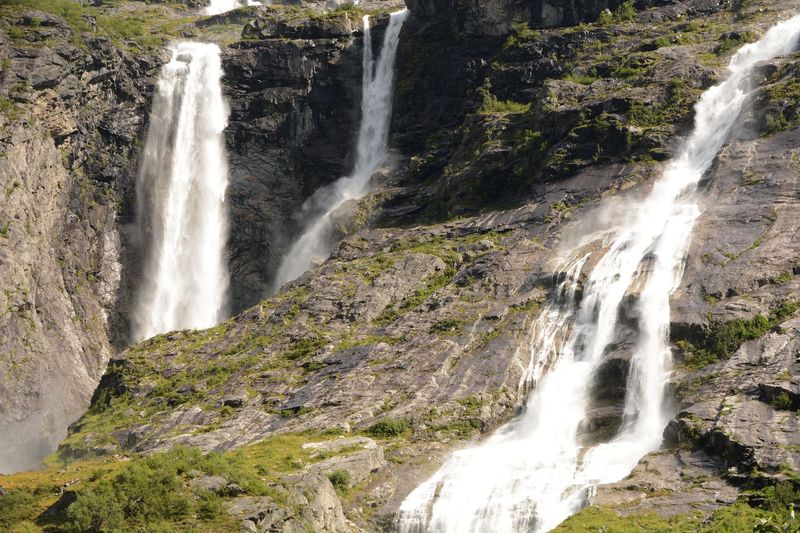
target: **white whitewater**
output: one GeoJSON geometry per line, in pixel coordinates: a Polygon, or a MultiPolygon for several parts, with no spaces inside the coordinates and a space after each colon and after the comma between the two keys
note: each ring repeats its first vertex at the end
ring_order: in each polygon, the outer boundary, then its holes
{"type": "Polygon", "coordinates": [[[400,32],[409,13],[407,9],[392,14],[384,38],[380,55],[377,61],[373,56],[369,16],[364,17],[362,100],[361,107],[361,122],[358,134],[355,167],[349,176],[341,178],[331,185],[316,191],[303,207],[303,212],[311,219],[300,236],[283,259],[273,283],[275,289],[299,276],[310,268],[315,259],[325,259],[329,255],[331,246],[331,215],[347,201],[363,197],[367,192],[371,176],[377,171],[386,158],[393,103],[394,67],[400,32]]]}
{"type": "Polygon", "coordinates": [[[648,196],[638,203],[610,209],[612,227],[594,233],[561,256],[567,258],[558,270],[564,279],[534,325],[527,384],[533,388],[522,414],[480,445],[456,452],[440,470],[408,496],[401,507],[398,523],[401,532],[474,533],[547,532],[583,506],[595,485],[622,480],[646,453],[659,448],[668,416],[664,407],[665,386],[671,362],[668,335],[670,313],[669,298],[680,281],[693,227],[700,212],[696,191],[698,183],[723,146],[748,97],[753,67],[757,62],[795,51],[800,33],[800,16],[773,27],[759,42],[742,47],[730,61],[726,81],[706,91],[697,105],[694,129],[677,158],[670,162],[648,196]],[[637,338],[632,348],[622,427],[612,441],[591,446],[581,444],[581,425],[590,406],[589,393],[597,370],[618,339],[620,305],[634,298],[637,338]],[[576,288],[589,248],[602,255],[583,281],[583,297],[576,299],[576,288]]]}
{"type": "MultiPolygon", "coordinates": [[[[208,16],[221,14],[243,6],[251,6],[262,5],[261,1],[247,0],[210,0],[209,4],[203,9],[203,14],[208,16]]],[[[265,1],[263,4],[267,5],[271,4],[271,1],[265,1]]]]}
{"type": "Polygon", "coordinates": [[[148,250],[143,272],[143,282],[138,293],[133,320],[133,340],[141,340],[163,332],[181,329],[212,327],[222,318],[225,310],[228,286],[226,251],[227,223],[225,196],[228,180],[228,170],[223,133],[230,113],[221,91],[222,72],[219,47],[213,44],[182,42],[171,46],[172,60],[161,69],[137,183],[139,225],[148,250]]]}

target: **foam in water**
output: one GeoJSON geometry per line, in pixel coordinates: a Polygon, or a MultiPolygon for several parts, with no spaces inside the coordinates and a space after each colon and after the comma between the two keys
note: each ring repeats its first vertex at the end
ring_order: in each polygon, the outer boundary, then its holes
{"type": "Polygon", "coordinates": [[[276,289],[285,283],[296,278],[309,269],[315,259],[325,259],[331,251],[331,218],[334,212],[349,200],[359,199],[366,194],[371,176],[375,173],[386,158],[392,110],[395,60],[401,28],[408,15],[408,9],[392,13],[384,38],[382,49],[377,60],[373,57],[369,16],[364,17],[363,73],[362,86],[361,121],[358,135],[355,168],[349,176],[341,178],[331,185],[318,190],[303,206],[303,213],[310,219],[301,235],[283,259],[273,284],[276,289]]]}
{"type": "Polygon", "coordinates": [[[441,469],[409,495],[401,506],[398,524],[400,532],[470,533],[539,532],[550,530],[585,505],[594,485],[622,480],[644,455],[658,448],[668,417],[664,409],[666,380],[671,363],[668,335],[670,315],[669,298],[680,281],[693,227],[700,212],[696,191],[698,183],[723,146],[748,97],[753,68],[757,62],[795,51],[800,33],[800,16],[773,27],[759,42],[743,46],[731,60],[726,81],[706,91],[697,105],[694,129],[677,157],[670,163],[647,197],[637,204],[611,210],[612,227],[591,233],[562,255],[566,260],[557,271],[565,273],[556,293],[533,326],[530,364],[524,386],[533,388],[523,414],[480,445],[454,453],[441,469]],[[581,441],[581,426],[591,405],[590,392],[598,369],[613,349],[624,326],[617,321],[621,308],[630,298],[636,303],[628,318],[636,321],[621,429],[611,441],[590,446],[581,441]],[[586,275],[580,300],[576,298],[576,285],[590,248],[603,255],[586,275]]]}
{"type": "Polygon", "coordinates": [[[133,319],[133,340],[141,340],[163,332],[181,329],[212,327],[224,316],[228,282],[226,253],[227,221],[225,194],[228,181],[228,169],[223,134],[230,113],[221,91],[222,71],[218,45],[181,41],[171,47],[172,60],[161,69],[137,182],[139,224],[142,236],[148,249],[133,319]]]}

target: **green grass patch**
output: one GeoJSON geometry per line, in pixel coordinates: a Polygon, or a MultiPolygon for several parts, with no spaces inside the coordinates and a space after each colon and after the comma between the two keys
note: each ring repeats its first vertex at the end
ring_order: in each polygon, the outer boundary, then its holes
{"type": "Polygon", "coordinates": [[[429,332],[433,334],[448,335],[459,335],[466,323],[462,320],[458,319],[446,319],[444,320],[438,321],[430,327],[429,332]]]}
{"type": "Polygon", "coordinates": [[[261,442],[232,452],[204,454],[196,448],[177,447],[169,451],[146,456],[135,455],[127,460],[111,459],[79,461],[68,465],[55,465],[40,471],[22,473],[1,477],[6,494],[0,498],[0,531],[53,531],[235,531],[238,523],[225,511],[225,502],[232,495],[225,485],[215,492],[192,487],[191,480],[198,476],[221,476],[230,484],[235,484],[245,495],[270,497],[279,506],[287,505],[287,494],[280,481],[282,475],[298,472],[307,465],[330,457],[302,448],[305,443],[324,440],[317,436],[302,434],[287,434],[268,438],[261,442]],[[60,513],[43,515],[44,511],[57,502],[65,486],[76,493],[76,498],[60,513]]]}
{"type": "Polygon", "coordinates": [[[343,469],[337,469],[327,474],[328,478],[336,490],[341,493],[347,491],[349,487],[350,483],[351,477],[348,471],[343,469]]]}
{"type": "Polygon", "coordinates": [[[698,343],[694,344],[685,340],[677,341],[676,345],[683,351],[683,365],[690,369],[698,369],[723,359],[727,359],[738,350],[743,343],[760,338],[776,327],[782,322],[793,315],[800,307],[800,301],[786,301],[772,309],[769,317],[758,315],[751,319],[737,319],[726,322],[709,324],[705,329],[703,338],[698,343]]]}
{"type": "Polygon", "coordinates": [[[743,31],[724,35],[720,40],[715,51],[717,55],[725,55],[732,51],[737,50],[746,44],[756,41],[758,37],[753,31],[743,31]]]}
{"type": "Polygon", "coordinates": [[[654,513],[622,513],[610,507],[589,507],[572,516],[555,529],[554,533],[594,533],[603,532],[626,533],[717,533],[750,532],[770,533],[795,532],[800,530],[800,521],[795,517],[794,509],[800,502],[800,495],[791,483],[784,482],[747,495],[747,502],[741,501],[714,511],[708,519],[701,512],[692,512],[664,518],[654,513]]]}
{"type": "Polygon", "coordinates": [[[366,430],[366,433],[377,438],[393,438],[405,434],[409,427],[409,422],[405,419],[399,419],[385,418],[375,423],[366,430]]]}
{"type": "Polygon", "coordinates": [[[485,115],[498,115],[521,114],[527,113],[531,110],[532,104],[516,102],[511,100],[499,100],[491,91],[491,85],[487,80],[483,86],[477,90],[482,99],[482,104],[479,113],[485,115]]]}

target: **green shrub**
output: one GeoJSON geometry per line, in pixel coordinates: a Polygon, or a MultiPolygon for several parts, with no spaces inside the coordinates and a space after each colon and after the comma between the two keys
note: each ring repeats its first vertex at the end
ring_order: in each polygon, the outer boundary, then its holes
{"type": "Polygon", "coordinates": [[[531,41],[538,36],[538,32],[530,28],[529,24],[525,23],[515,24],[511,33],[508,37],[504,45],[505,49],[515,48],[527,42],[531,41]]]}
{"type": "Polygon", "coordinates": [[[762,315],[758,315],[752,319],[747,320],[743,319],[738,319],[720,324],[715,325],[712,329],[707,341],[708,349],[715,355],[720,358],[726,358],[733,354],[744,342],[760,338],[764,335],[773,327],[770,321],[762,315]]]}
{"type": "Polygon", "coordinates": [[[7,28],[6,32],[9,37],[14,40],[19,40],[24,38],[25,32],[21,28],[14,26],[7,28]]]}
{"type": "Polygon", "coordinates": [[[598,25],[608,25],[617,22],[625,22],[634,20],[637,11],[632,0],[625,0],[613,13],[607,9],[601,12],[597,20],[598,25]]]}
{"type": "Polygon", "coordinates": [[[675,344],[683,351],[685,367],[696,369],[729,357],[738,350],[743,343],[762,337],[786,319],[792,316],[800,307],[800,301],[786,301],[772,309],[769,318],[759,315],[751,319],[737,319],[727,322],[710,324],[706,329],[704,338],[696,346],[686,341],[679,341],[675,344]]]}
{"type": "Polygon", "coordinates": [[[327,474],[328,478],[334,487],[336,489],[340,491],[346,491],[349,487],[351,477],[348,471],[343,469],[337,469],[327,474]]]}
{"type": "Polygon", "coordinates": [[[430,327],[429,332],[435,334],[456,335],[460,333],[464,325],[464,321],[457,319],[446,319],[435,323],[430,327]]]}
{"type": "Polygon", "coordinates": [[[224,509],[221,497],[210,491],[203,491],[198,495],[198,499],[196,505],[196,511],[199,518],[208,521],[214,520],[223,514],[224,509]]]}
{"type": "Polygon", "coordinates": [[[0,97],[0,113],[7,115],[12,114],[15,109],[15,104],[11,99],[4,97],[0,97]]]}
{"type": "Polygon", "coordinates": [[[67,528],[79,531],[95,531],[121,529],[125,527],[126,523],[145,524],[163,520],[176,520],[188,515],[192,505],[190,498],[178,476],[180,463],[166,464],[162,457],[155,457],[151,460],[133,461],[123,469],[112,481],[104,480],[95,487],[79,494],[76,500],[67,510],[68,519],[67,528]]]}
{"type": "Polygon", "coordinates": [[[389,438],[399,436],[406,432],[410,426],[406,419],[395,419],[387,418],[379,421],[367,429],[367,433],[374,437],[383,438],[389,438]]]}
{"type": "Polygon", "coordinates": [[[28,507],[34,502],[34,497],[29,493],[19,490],[10,490],[0,497],[0,529],[4,530],[8,530],[26,517],[28,507]]]}
{"type": "Polygon", "coordinates": [[[610,10],[606,9],[600,13],[596,22],[600,25],[603,26],[611,24],[614,22],[614,17],[610,10]]]}
{"type": "Polygon", "coordinates": [[[763,507],[772,512],[783,512],[791,506],[800,503],[800,493],[791,482],[784,482],[765,488],[762,492],[764,499],[763,507]]]}
{"type": "Polygon", "coordinates": [[[726,35],[721,38],[719,44],[716,49],[716,53],[719,55],[723,55],[735,50],[748,43],[753,42],[757,39],[757,35],[751,31],[746,31],[738,33],[726,35]]]}
{"type": "Polygon", "coordinates": [[[789,396],[786,392],[782,392],[769,401],[769,404],[776,409],[781,410],[791,410],[793,402],[789,396]]]}
{"type": "Polygon", "coordinates": [[[630,21],[634,20],[635,16],[637,12],[633,2],[633,0],[627,0],[620,5],[620,6],[614,13],[614,19],[620,22],[630,21]]]}
{"type": "Polygon", "coordinates": [[[312,355],[325,345],[325,340],[317,336],[306,338],[294,342],[290,350],[286,353],[286,357],[291,360],[301,359],[312,355]]]}
{"type": "Polygon", "coordinates": [[[529,102],[525,104],[509,100],[503,101],[499,100],[491,91],[491,85],[487,79],[483,86],[477,90],[482,99],[482,105],[479,112],[484,115],[501,114],[521,114],[529,112],[532,106],[529,102]]]}

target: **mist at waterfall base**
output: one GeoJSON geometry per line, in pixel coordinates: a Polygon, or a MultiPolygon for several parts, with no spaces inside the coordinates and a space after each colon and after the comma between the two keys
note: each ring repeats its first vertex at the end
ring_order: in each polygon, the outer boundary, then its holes
{"type": "Polygon", "coordinates": [[[521,388],[531,391],[521,415],[478,446],[455,452],[442,468],[410,494],[401,506],[397,527],[402,533],[422,532],[455,533],[541,532],[550,530],[584,506],[596,485],[622,480],[646,454],[659,448],[668,418],[664,408],[666,383],[672,360],[668,340],[670,317],[669,298],[681,279],[694,224],[700,213],[697,185],[725,143],[751,91],[750,81],[755,63],[795,51],[800,31],[800,16],[774,26],[760,41],[745,46],[732,57],[725,81],[705,92],[696,106],[695,127],[676,158],[670,162],[644,199],[605,208],[613,224],[585,235],[560,252],[562,262],[556,270],[557,288],[531,329],[531,360],[521,388]],[[610,441],[592,444],[583,430],[592,404],[591,393],[602,364],[622,349],[630,359],[620,430],[610,441]],[[626,325],[619,318],[622,311],[635,325],[626,325]],[[597,262],[589,269],[591,255],[597,262]]]}
{"type": "Polygon", "coordinates": [[[391,14],[378,60],[374,59],[369,16],[364,17],[362,93],[361,120],[357,141],[355,167],[350,175],[316,191],[304,204],[301,214],[304,220],[309,220],[302,233],[282,260],[273,283],[275,291],[285,283],[295,279],[309,269],[315,259],[325,259],[329,255],[332,244],[332,216],[345,202],[363,197],[368,190],[370,178],[379,168],[386,158],[393,103],[394,67],[400,32],[410,11],[403,10],[391,14]]]}
{"type": "Polygon", "coordinates": [[[217,15],[245,6],[271,5],[271,1],[268,0],[263,2],[251,0],[210,0],[209,4],[203,9],[203,14],[208,16],[217,15]]]}
{"type": "Polygon", "coordinates": [[[213,44],[180,42],[171,46],[172,58],[161,70],[152,110],[137,182],[137,212],[140,235],[147,249],[145,262],[132,320],[134,340],[141,340],[166,331],[212,327],[224,316],[228,286],[226,243],[228,229],[225,196],[228,180],[228,169],[223,134],[230,113],[221,91],[222,72],[219,47],[213,44]]]}

